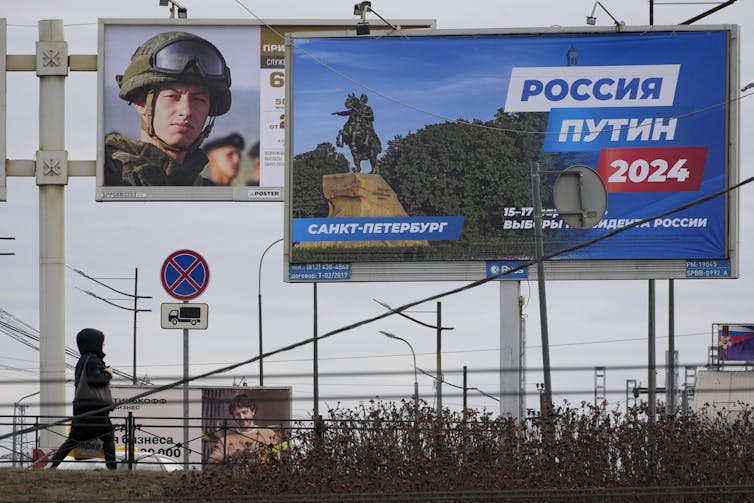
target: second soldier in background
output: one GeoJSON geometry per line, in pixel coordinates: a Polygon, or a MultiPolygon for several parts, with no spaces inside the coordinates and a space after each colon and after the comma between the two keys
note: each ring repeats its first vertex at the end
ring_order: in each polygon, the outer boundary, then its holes
{"type": "Polygon", "coordinates": [[[245,146],[245,142],[242,136],[236,133],[231,133],[230,135],[207,142],[202,148],[208,159],[208,164],[204,176],[212,182],[210,185],[224,186],[231,186],[238,175],[241,162],[242,154],[245,146]]]}

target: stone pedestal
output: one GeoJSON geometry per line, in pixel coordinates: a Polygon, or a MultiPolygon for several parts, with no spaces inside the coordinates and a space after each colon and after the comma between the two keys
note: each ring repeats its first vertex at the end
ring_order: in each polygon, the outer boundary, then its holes
{"type": "MultiPolygon", "coordinates": [[[[391,187],[384,180],[380,175],[356,173],[340,173],[323,176],[323,191],[325,198],[328,202],[329,210],[328,218],[361,217],[404,217],[408,216],[391,187]]],[[[300,243],[296,246],[310,249],[336,247],[350,247],[354,248],[371,247],[405,247],[428,246],[428,240],[393,240],[391,241],[360,241],[338,242],[314,242],[300,243]]]]}

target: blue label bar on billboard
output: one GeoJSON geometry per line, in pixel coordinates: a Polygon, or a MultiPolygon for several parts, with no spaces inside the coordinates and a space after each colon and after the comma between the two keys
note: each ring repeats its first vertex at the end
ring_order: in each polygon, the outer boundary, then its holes
{"type": "Polygon", "coordinates": [[[731,264],[729,259],[722,260],[688,260],[686,263],[686,278],[711,278],[718,277],[723,278],[731,276],[731,264]]]}
{"type": "MultiPolygon", "coordinates": [[[[489,278],[511,270],[522,265],[525,262],[515,261],[488,261],[485,263],[486,277],[489,278]]],[[[506,274],[498,278],[501,280],[513,280],[528,279],[528,267],[524,267],[520,269],[506,274]]]]}
{"type": "Polygon", "coordinates": [[[371,217],[337,218],[302,218],[293,220],[293,242],[401,240],[459,240],[463,226],[464,216],[428,216],[426,217],[371,217]]]}
{"type": "Polygon", "coordinates": [[[304,264],[289,264],[289,276],[291,281],[342,281],[351,279],[351,263],[306,263],[304,264]]]}

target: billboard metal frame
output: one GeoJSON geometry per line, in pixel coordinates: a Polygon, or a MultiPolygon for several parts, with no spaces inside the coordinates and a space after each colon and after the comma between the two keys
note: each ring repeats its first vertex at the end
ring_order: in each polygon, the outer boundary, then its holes
{"type": "MultiPolygon", "coordinates": [[[[355,33],[356,25],[355,20],[314,20],[292,19],[246,20],[230,19],[118,19],[99,18],[97,71],[98,76],[96,184],[96,201],[284,201],[283,173],[284,167],[283,158],[283,146],[265,145],[262,129],[264,120],[263,113],[274,113],[278,110],[281,118],[279,127],[284,130],[283,103],[283,90],[268,90],[268,94],[279,93],[280,97],[275,99],[275,103],[264,105],[261,77],[258,108],[260,149],[262,156],[269,154],[266,160],[263,156],[261,183],[266,183],[264,179],[265,161],[270,160],[281,173],[273,177],[280,183],[255,186],[196,187],[186,186],[105,186],[104,173],[104,137],[107,132],[104,117],[106,106],[105,100],[106,32],[109,27],[130,26],[135,29],[153,26],[168,30],[196,31],[240,27],[258,28],[260,32],[260,59],[255,59],[260,65],[260,76],[266,75],[263,70],[273,68],[273,72],[283,73],[283,39],[276,42],[279,48],[265,51],[263,45],[265,37],[276,36],[275,31],[286,33],[296,30],[317,31],[339,30],[343,34],[355,33]],[[262,68],[261,59],[267,57],[273,66],[262,68]]],[[[391,20],[394,24],[408,28],[434,28],[435,20],[391,20]]],[[[393,29],[385,23],[375,22],[370,27],[377,33],[393,29]]],[[[133,40],[133,47],[129,47],[129,56],[143,40],[133,40]]],[[[284,83],[282,76],[278,75],[274,78],[282,87],[284,83]]],[[[254,142],[254,138],[245,138],[250,144],[245,146],[246,151],[254,142]]],[[[231,94],[237,84],[233,78],[231,94]]],[[[232,77],[234,76],[233,65],[229,61],[232,77]]],[[[117,69],[117,73],[122,73],[126,66],[117,69]]],[[[209,141],[222,135],[210,136],[209,141]]],[[[220,115],[218,125],[223,120],[220,115]]],[[[247,156],[244,150],[242,159],[247,156]]]]}
{"type": "MultiPolygon", "coordinates": [[[[325,260],[308,263],[292,260],[293,240],[293,188],[294,126],[286,128],[286,172],[284,278],[287,282],[454,281],[472,281],[488,278],[495,274],[490,274],[490,262],[483,260],[427,261],[422,262],[325,260]],[[293,273],[302,269],[306,271],[301,274],[293,273]]],[[[619,259],[569,259],[547,260],[544,265],[544,273],[548,280],[665,279],[698,279],[737,278],[739,273],[739,200],[737,191],[733,190],[724,195],[724,255],[713,259],[677,258],[619,259]]],[[[394,37],[434,37],[508,35],[579,35],[625,33],[668,33],[705,31],[722,31],[727,33],[726,90],[727,110],[724,152],[725,188],[739,183],[739,34],[737,25],[709,25],[705,26],[563,27],[520,29],[447,30],[429,30],[395,33],[394,37]]],[[[338,33],[313,33],[297,32],[286,37],[286,114],[290,124],[294,124],[294,77],[295,73],[294,56],[295,44],[303,39],[344,38],[338,33]]],[[[524,275],[530,279],[536,279],[536,268],[530,266],[524,275]]],[[[527,265],[519,259],[510,266],[527,265]]],[[[393,37],[385,35],[382,40],[393,37]]]]}

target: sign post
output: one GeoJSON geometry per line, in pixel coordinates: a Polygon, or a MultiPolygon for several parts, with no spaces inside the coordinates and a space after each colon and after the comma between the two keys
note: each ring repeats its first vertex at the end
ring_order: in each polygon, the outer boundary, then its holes
{"type": "MultiPolygon", "coordinates": [[[[168,308],[168,322],[173,323],[170,319],[170,311],[175,310],[176,329],[178,322],[191,324],[192,320],[197,324],[203,319],[206,329],[207,313],[206,304],[195,306],[204,306],[202,318],[202,307],[195,308],[188,304],[188,300],[198,297],[207,287],[209,280],[209,268],[205,259],[195,251],[183,249],[172,253],[164,262],[161,269],[161,279],[163,286],[169,295],[184,302],[174,309],[168,308]]],[[[189,385],[188,381],[189,357],[189,347],[188,328],[183,328],[183,417],[184,421],[183,444],[183,455],[184,469],[189,470],[189,385]]],[[[165,317],[165,305],[163,305],[163,320],[165,317]]]]}

